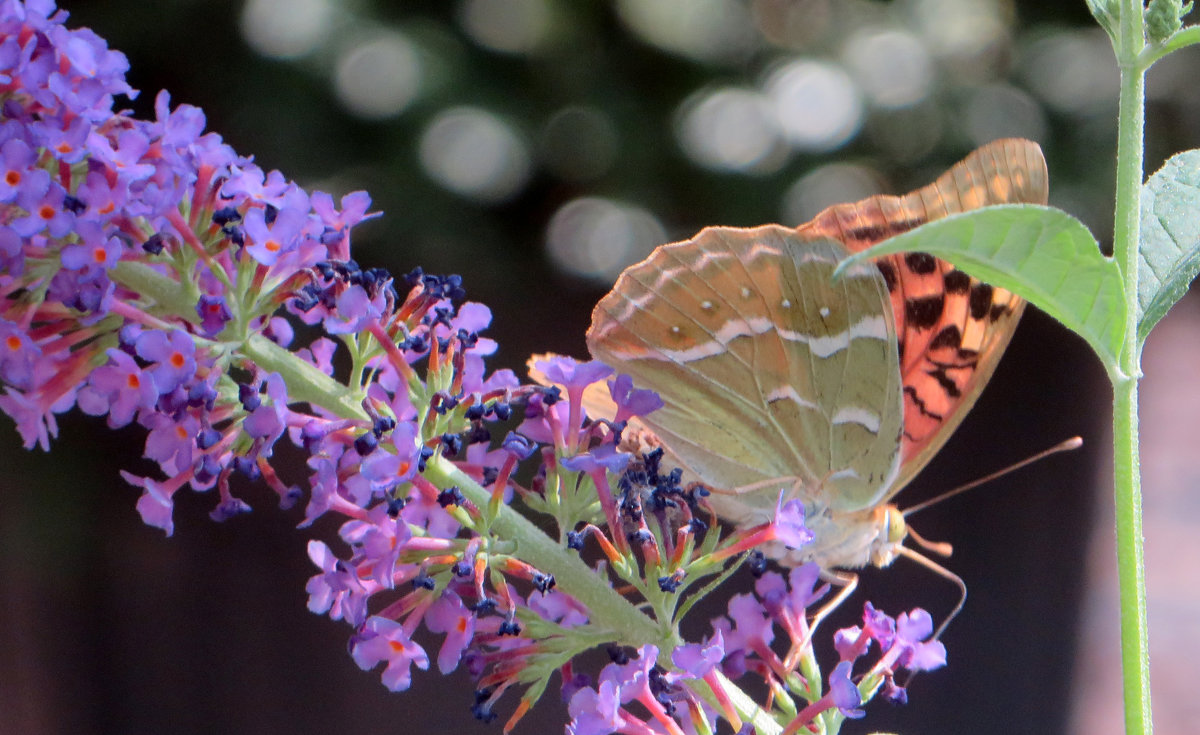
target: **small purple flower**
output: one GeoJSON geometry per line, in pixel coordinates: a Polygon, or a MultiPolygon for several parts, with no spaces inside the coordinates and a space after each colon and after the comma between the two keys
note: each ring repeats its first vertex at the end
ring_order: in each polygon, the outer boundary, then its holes
{"type": "Polygon", "coordinates": [[[517,459],[522,460],[527,458],[536,450],[536,445],[527,438],[516,432],[509,432],[501,444],[502,448],[508,453],[517,459]]]}
{"type": "Polygon", "coordinates": [[[859,708],[862,703],[861,694],[850,678],[852,663],[848,661],[841,661],[831,672],[829,676],[829,696],[842,715],[848,718],[857,719],[865,715],[865,711],[859,708]]]}
{"type": "Polygon", "coordinates": [[[246,214],[244,229],[248,239],[247,252],[259,263],[266,266],[274,265],[279,258],[297,248],[304,228],[307,223],[308,199],[299,189],[293,188],[285,195],[283,205],[271,223],[267,224],[265,208],[254,207],[246,214]]]}
{"type": "Polygon", "coordinates": [[[62,238],[72,231],[75,221],[75,215],[64,206],[66,192],[58,182],[51,180],[46,188],[40,188],[40,177],[30,175],[27,187],[23,189],[17,203],[27,214],[13,218],[9,225],[13,231],[26,238],[44,232],[54,238],[62,238]]]}
{"type": "Polygon", "coordinates": [[[372,615],[351,643],[351,655],[360,668],[367,671],[383,661],[386,665],[382,678],[384,685],[391,691],[405,691],[411,684],[411,667],[415,665],[422,670],[428,670],[429,660],[423,648],[412,640],[400,624],[392,620],[372,615]]]}
{"type": "Polygon", "coordinates": [[[266,174],[256,165],[242,158],[237,164],[231,164],[229,178],[221,189],[222,198],[231,198],[239,201],[247,199],[264,202],[277,206],[282,203],[284,195],[288,188],[288,182],[281,172],[274,170],[266,174]]]}
{"type": "Polygon", "coordinates": [[[361,475],[369,481],[372,488],[376,493],[386,491],[411,479],[418,471],[421,447],[417,441],[415,425],[406,421],[398,424],[391,433],[390,442],[394,451],[381,451],[383,447],[363,459],[361,467],[361,475]]]}
{"type": "Polygon", "coordinates": [[[305,588],[309,594],[308,609],[315,614],[329,613],[329,617],[334,620],[344,619],[354,625],[359,625],[367,618],[367,602],[368,592],[352,567],[342,563],[323,541],[311,540],[307,548],[309,558],[321,569],[321,573],[310,578],[305,588]]]}
{"type": "Polygon", "coordinates": [[[466,607],[459,596],[447,590],[430,606],[424,617],[426,627],[433,632],[447,634],[439,651],[437,664],[440,672],[446,674],[456,669],[463,654],[473,637],[475,625],[475,616],[466,607]]]}
{"type": "Polygon", "coordinates": [[[805,525],[805,512],[803,502],[797,498],[784,502],[784,491],[780,491],[775,513],[772,523],[775,533],[775,538],[781,542],[789,549],[798,549],[812,542],[815,536],[805,525]]]}
{"type": "Polygon", "coordinates": [[[160,468],[168,475],[172,476],[189,467],[192,461],[193,451],[196,447],[195,438],[200,428],[198,419],[193,416],[186,414],[177,419],[161,413],[154,413],[142,422],[150,430],[146,439],[145,456],[159,463],[160,468]]]}
{"type": "Polygon", "coordinates": [[[108,415],[107,423],[112,428],[118,428],[130,423],[138,411],[153,409],[160,395],[156,379],[151,372],[143,370],[132,357],[117,348],[108,349],[109,363],[93,370],[88,379],[87,385],[81,388],[78,395],[78,404],[81,410],[90,415],[108,415]]]}
{"type": "Polygon", "coordinates": [[[378,504],[369,511],[365,520],[352,520],[345,523],[340,531],[342,538],[356,550],[355,558],[360,577],[368,576],[383,589],[393,588],[396,569],[399,565],[399,557],[405,550],[406,543],[413,537],[406,523],[388,514],[388,505],[378,504]]]}
{"type": "Polygon", "coordinates": [[[332,335],[353,333],[363,331],[371,322],[379,320],[386,305],[385,295],[381,291],[373,299],[361,285],[353,284],[343,290],[336,298],[335,307],[323,318],[322,325],[326,332],[332,335]]]}
{"type": "Polygon", "coordinates": [[[602,681],[596,689],[582,688],[572,696],[568,706],[568,712],[573,719],[566,726],[566,735],[608,735],[615,732],[620,732],[627,723],[621,708],[621,688],[615,681],[602,681]]]}
{"type": "Polygon", "coordinates": [[[531,596],[527,603],[529,608],[545,620],[554,622],[564,628],[578,627],[588,622],[586,611],[579,602],[557,590],[551,590],[543,594],[531,596]]]}
{"type": "Polygon", "coordinates": [[[33,186],[44,192],[49,187],[50,177],[47,171],[33,169],[37,159],[36,151],[19,138],[11,138],[0,145],[0,203],[10,203],[16,201],[20,193],[29,186],[33,186]],[[30,181],[31,176],[37,179],[36,184],[30,181]]]}
{"type": "Polygon", "coordinates": [[[820,568],[818,564],[811,562],[792,568],[788,578],[790,590],[789,599],[792,609],[798,612],[805,609],[825,596],[829,590],[829,584],[825,584],[818,589],[816,585],[820,580],[820,568]]]}
{"type": "Polygon", "coordinates": [[[222,331],[226,323],[232,319],[232,314],[223,296],[219,295],[210,295],[204,294],[199,297],[195,311],[201,320],[201,329],[205,337],[214,338],[222,331]]]}
{"type": "Polygon", "coordinates": [[[96,225],[88,227],[83,223],[76,229],[84,238],[84,242],[63,246],[60,256],[61,262],[65,268],[80,270],[91,267],[96,267],[107,270],[115,266],[121,255],[123,248],[121,241],[116,236],[105,238],[96,225]]]}
{"type": "Polygon", "coordinates": [[[583,390],[586,386],[604,379],[614,371],[599,361],[579,362],[570,357],[560,356],[555,356],[548,359],[535,361],[534,367],[542,372],[551,383],[561,385],[567,388],[569,392],[573,389],[583,390]]]}
{"type": "Polygon", "coordinates": [[[662,407],[664,403],[656,392],[646,389],[634,389],[632,377],[626,374],[621,374],[608,384],[610,395],[617,406],[617,413],[612,419],[616,422],[626,421],[633,416],[644,416],[662,407]]]}
{"type": "Polygon", "coordinates": [[[88,150],[93,160],[107,164],[110,169],[116,172],[118,178],[125,186],[145,181],[155,173],[155,165],[142,162],[143,156],[149,151],[151,143],[145,133],[137,129],[127,129],[118,134],[115,142],[105,135],[95,131],[88,138],[88,150]]]}
{"type": "Polygon", "coordinates": [[[192,144],[203,132],[205,125],[205,117],[202,109],[182,103],[172,112],[170,108],[170,94],[165,90],[161,90],[155,98],[156,123],[150,128],[154,135],[160,136],[161,143],[165,148],[174,149],[192,144]]]}
{"type": "Polygon", "coordinates": [[[624,471],[632,458],[630,454],[617,451],[617,447],[612,444],[602,444],[591,451],[572,457],[563,458],[561,462],[562,466],[569,470],[577,472],[586,472],[605,471],[619,475],[624,471]]]}
{"type": "Polygon", "coordinates": [[[367,213],[371,203],[371,199],[367,192],[361,191],[353,192],[342,197],[340,201],[341,212],[335,209],[332,196],[325,192],[315,191],[311,197],[312,209],[321,219],[323,225],[332,236],[322,236],[322,240],[330,249],[330,257],[341,260],[349,260],[350,250],[349,230],[360,222],[381,216],[382,212],[367,213]]]}
{"type": "Polygon", "coordinates": [[[714,635],[702,643],[696,644],[686,644],[675,649],[671,654],[671,660],[678,668],[697,678],[702,679],[723,661],[725,654],[725,644],[721,631],[717,630],[714,635]]]}
{"type": "Polygon", "coordinates": [[[270,457],[270,448],[283,432],[287,425],[288,407],[287,385],[278,373],[270,373],[265,377],[266,395],[269,400],[263,401],[244,419],[243,428],[250,437],[263,439],[263,454],[270,457]]]}
{"type": "Polygon", "coordinates": [[[136,507],[145,524],[164,530],[167,536],[171,536],[173,532],[173,509],[172,490],[168,490],[163,484],[151,478],[137,476],[123,470],[119,472],[127,482],[143,489],[143,493],[137,502],[136,507]]]}
{"type": "Polygon", "coordinates": [[[78,117],[64,125],[59,119],[51,118],[36,122],[30,126],[36,147],[52,150],[56,159],[64,163],[73,164],[83,161],[87,153],[86,144],[91,128],[90,122],[86,118],[78,117]]]}
{"type": "Polygon", "coordinates": [[[195,344],[190,336],[180,328],[167,333],[159,330],[147,330],[136,339],[137,356],[153,364],[148,371],[154,378],[155,383],[161,394],[168,394],[193,377],[196,371],[195,344]]]}
{"type": "Polygon", "coordinates": [[[834,646],[842,661],[852,661],[865,653],[870,643],[869,636],[866,640],[866,645],[860,647],[859,643],[863,635],[862,629],[856,626],[836,630],[834,637],[834,646]]]}
{"type": "Polygon", "coordinates": [[[724,636],[728,650],[745,649],[751,651],[765,651],[774,639],[774,633],[771,620],[767,614],[765,609],[753,595],[739,594],[730,599],[727,608],[729,617],[734,623],[734,629],[724,636]]]}
{"type": "Polygon", "coordinates": [[[12,322],[0,318],[0,380],[19,389],[29,389],[33,383],[33,370],[42,353],[40,348],[33,342],[25,331],[12,322]]]}
{"type": "Polygon", "coordinates": [[[898,665],[911,671],[927,671],[942,667],[946,664],[946,649],[940,641],[925,641],[933,631],[932,619],[928,612],[917,607],[911,613],[901,613],[896,620],[896,632],[894,645],[902,648],[897,661],[898,665]]]}
{"type": "Polygon", "coordinates": [[[869,601],[864,603],[863,630],[870,638],[878,642],[881,648],[886,651],[891,648],[896,632],[896,623],[891,617],[878,610],[869,601]]]}

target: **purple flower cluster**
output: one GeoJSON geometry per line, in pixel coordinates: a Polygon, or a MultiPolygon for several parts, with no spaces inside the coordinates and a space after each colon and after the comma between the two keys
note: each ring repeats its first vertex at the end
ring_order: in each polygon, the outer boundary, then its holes
{"type": "MultiPolygon", "coordinates": [[[[0,0],[0,363],[0,409],[14,420],[27,448],[49,449],[58,414],[76,408],[114,428],[135,424],[145,429],[144,455],[158,466],[154,476],[121,475],[142,491],[136,507],[145,522],[171,535],[176,492],[218,490],[212,518],[223,521],[250,509],[230,491],[238,473],[271,486],[285,507],[307,496],[302,528],[328,512],[346,519],[339,532],[346,554],[314,539],[307,550],[318,571],[308,582],[309,610],[352,624],[351,656],[364,670],[383,665],[382,681],[392,691],[409,688],[413,669],[467,667],[477,683],[476,716],[490,720],[498,698],[515,685],[526,690],[509,727],[538,699],[554,672],[561,672],[573,719],[569,732],[693,732],[719,714],[692,689],[700,680],[718,697],[721,718],[742,727],[724,682],[750,672],[790,686],[812,646],[806,610],[824,596],[814,565],[759,578],[755,596],[734,597],[710,640],[658,653],[674,636],[651,641],[761,544],[775,541],[795,549],[811,541],[802,503],[781,501],[772,522],[721,537],[704,489],[687,483],[637,427],[636,418],[660,407],[662,400],[601,364],[548,356],[532,361],[536,385],[522,385],[511,371],[486,372],[484,360],[497,346],[479,333],[492,321],[488,307],[466,301],[460,278],[360,268],[350,257],[350,229],[372,215],[367,194],[308,193],[276,171],[265,172],[205,130],[202,111],[158,95],[152,122],[114,110],[114,97],[137,95],[125,82],[126,59],[88,29],[71,30],[49,0],[0,0]],[[592,609],[561,589],[528,549],[500,530],[513,494],[557,522],[564,570],[582,571],[574,589],[629,589],[652,615],[637,658],[606,667],[594,689],[571,669],[571,658],[596,645],[592,609]],[[275,470],[275,445],[284,438],[304,453],[308,488],[286,485],[275,470]],[[297,320],[330,336],[293,346],[297,320]],[[590,538],[604,554],[590,569],[577,558],[590,538]],[[522,461],[540,463],[528,488],[515,480],[522,461]],[[792,645],[782,657],[772,649],[777,625],[792,645]],[[651,718],[644,722],[625,707],[636,700],[651,718]],[[334,370],[337,349],[345,350],[349,369],[334,370]],[[436,656],[425,650],[430,634],[442,637],[436,656]]],[[[926,643],[928,616],[918,611],[894,621],[869,609],[864,628],[839,632],[839,665],[825,694],[808,681],[808,706],[857,713],[850,667],[876,641],[884,653],[870,675],[929,668],[945,660],[939,643],[926,643]]],[[[606,640],[628,643],[620,624],[609,623],[606,640]]]]}
{"type": "Polygon", "coordinates": [[[839,630],[834,637],[840,660],[828,676],[827,688],[818,680],[805,680],[796,671],[816,672],[807,617],[810,607],[824,599],[830,586],[819,585],[819,569],[812,563],[792,569],[787,579],[774,572],[759,576],[754,594],[735,595],[728,604],[728,616],[713,620],[713,635],[701,643],[682,645],[671,651],[668,669],[656,648],[645,646],[632,661],[620,656],[603,670],[595,687],[573,682],[563,692],[569,694],[569,709],[573,719],[566,730],[573,735],[602,735],[606,733],[699,732],[698,721],[714,729],[718,711],[681,683],[701,679],[718,699],[720,715],[739,733],[744,725],[728,693],[729,683],[750,674],[761,677],[781,698],[788,689],[806,704],[784,731],[795,733],[826,712],[843,719],[863,716],[862,705],[881,688],[891,701],[906,702],[906,692],[894,682],[894,673],[902,668],[911,672],[932,670],[945,664],[945,650],[940,642],[927,640],[933,631],[930,615],[919,608],[893,619],[866,603],[862,626],[839,630]],[[868,654],[876,644],[881,654],[867,672],[852,680],[854,662],[868,654]],[[786,657],[779,655],[773,647],[780,629],[793,644],[786,657]],[[640,704],[642,715],[630,706],[640,704]]]}
{"type": "Polygon", "coordinates": [[[340,199],[304,190],[275,171],[267,173],[204,129],[204,115],[191,105],[171,109],[166,93],[159,94],[151,122],[114,110],[114,97],[137,95],[124,81],[127,60],[88,29],[69,30],[51,2],[0,2],[0,300],[0,409],[14,419],[27,447],[48,449],[57,432],[55,416],[74,407],[117,428],[136,423],[146,430],[145,456],[158,464],[158,476],[121,475],[143,491],[136,507],[146,523],[172,534],[174,496],[182,489],[219,490],[212,516],[219,521],[250,509],[230,492],[230,477],[239,473],[268,483],[288,506],[303,494],[282,482],[271,463],[276,443],[284,437],[305,451],[310,475],[305,525],[330,510],[350,519],[341,530],[352,557],[343,561],[319,541],[309,551],[321,571],[309,584],[310,608],[355,625],[354,658],[365,667],[386,659],[385,684],[406,687],[409,664],[428,666],[422,648],[407,637],[419,622],[448,635],[437,662],[444,671],[454,667],[471,642],[516,628],[517,593],[486,591],[474,558],[481,546],[459,536],[479,515],[464,497],[419,476],[434,456],[452,457],[467,475],[481,482],[511,455],[491,448],[486,423],[506,419],[522,390],[509,370],[485,376],[483,359],[496,345],[478,334],[492,319],[487,307],[465,302],[460,280],[412,272],[397,285],[386,271],[362,269],[350,259],[350,228],[369,217],[369,197],[360,191],[340,199]],[[336,342],[325,337],[289,352],[294,330],[281,310],[300,322],[321,325],[330,336],[357,332],[354,375],[332,378],[336,342]],[[415,590],[384,607],[375,596],[406,583],[415,590]],[[501,614],[477,622],[498,606],[501,614]]]}

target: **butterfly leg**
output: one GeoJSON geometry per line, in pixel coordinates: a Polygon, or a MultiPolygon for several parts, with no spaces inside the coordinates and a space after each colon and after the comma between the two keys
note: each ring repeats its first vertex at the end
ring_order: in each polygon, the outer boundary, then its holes
{"type": "Polygon", "coordinates": [[[859,578],[856,573],[828,570],[821,570],[820,578],[835,586],[840,588],[835,596],[818,610],[813,617],[804,636],[800,641],[793,643],[784,661],[785,667],[792,668],[797,664],[804,650],[810,645],[816,630],[822,621],[842,604],[853,593],[857,586],[859,578]]]}
{"type": "Polygon", "coordinates": [[[916,562],[959,587],[960,595],[958,602],[942,623],[937,628],[930,640],[937,640],[952,621],[961,611],[964,607],[967,595],[967,589],[963,579],[931,559],[907,547],[899,547],[898,551],[902,555],[916,562]]]}
{"type": "Polygon", "coordinates": [[[754,482],[727,490],[709,486],[704,486],[711,492],[722,495],[739,496],[755,492],[773,486],[794,486],[800,484],[800,478],[793,476],[782,476],[754,482]]]}
{"type": "MultiPolygon", "coordinates": [[[[939,625],[928,640],[935,641],[939,639],[948,626],[964,607],[967,595],[967,589],[963,579],[939,564],[917,552],[905,547],[899,547],[900,554],[909,558],[951,582],[959,588],[960,594],[959,601],[947,616],[939,625]]],[[[900,686],[904,688],[908,687],[916,673],[910,671],[900,686]]]]}

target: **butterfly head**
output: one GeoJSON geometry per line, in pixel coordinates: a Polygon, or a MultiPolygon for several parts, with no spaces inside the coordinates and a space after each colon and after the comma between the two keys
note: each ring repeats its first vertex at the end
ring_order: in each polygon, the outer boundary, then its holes
{"type": "Polygon", "coordinates": [[[908,535],[908,529],[902,513],[894,504],[889,504],[875,508],[873,512],[879,519],[879,534],[876,540],[870,547],[870,564],[877,567],[884,567],[890,564],[897,554],[897,550],[908,535]]]}

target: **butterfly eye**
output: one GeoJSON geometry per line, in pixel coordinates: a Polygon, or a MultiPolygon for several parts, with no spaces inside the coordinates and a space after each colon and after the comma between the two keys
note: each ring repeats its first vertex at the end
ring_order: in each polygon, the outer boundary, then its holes
{"type": "Polygon", "coordinates": [[[886,516],[884,534],[889,544],[893,544],[898,543],[904,539],[908,532],[907,526],[902,513],[893,505],[888,505],[886,509],[886,516]]]}

